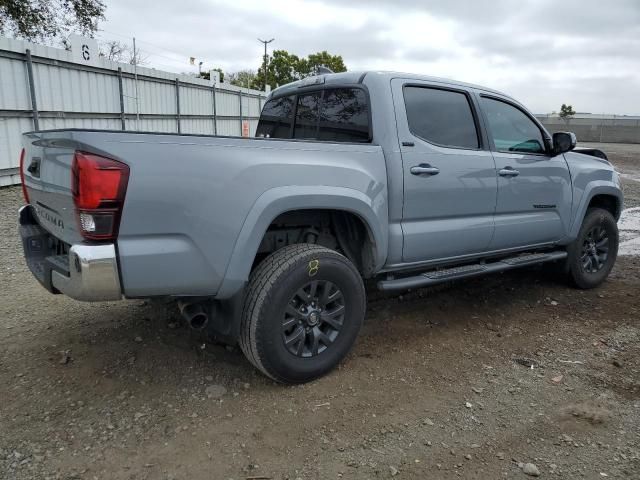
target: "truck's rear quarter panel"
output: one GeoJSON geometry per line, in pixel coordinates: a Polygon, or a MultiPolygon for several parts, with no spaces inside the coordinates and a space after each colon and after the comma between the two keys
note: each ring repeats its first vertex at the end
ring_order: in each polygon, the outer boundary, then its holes
{"type": "MultiPolygon", "coordinates": [[[[55,137],[64,139],[65,146],[40,149],[36,153],[42,156],[43,167],[52,169],[51,186],[34,184],[33,197],[42,199],[64,213],[65,224],[74,225],[64,234],[67,242],[80,241],[74,222],[70,188],[70,169],[74,148],[100,154],[129,164],[130,174],[117,242],[118,257],[123,290],[127,297],[143,297],[161,295],[215,295],[222,281],[244,221],[259,197],[273,188],[292,185],[313,187],[323,185],[353,189],[367,196],[386,222],[386,169],[381,148],[373,145],[338,144],[271,140],[87,131],[66,131],[62,132],[41,132],[28,139],[33,143],[55,137]]],[[[296,205],[289,205],[288,210],[295,209],[296,205]]]]}

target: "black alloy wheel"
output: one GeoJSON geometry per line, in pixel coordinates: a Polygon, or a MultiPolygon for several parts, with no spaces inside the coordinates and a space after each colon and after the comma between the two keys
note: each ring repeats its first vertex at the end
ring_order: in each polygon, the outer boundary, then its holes
{"type": "Polygon", "coordinates": [[[332,282],[325,280],[316,280],[308,283],[296,292],[286,308],[282,325],[282,337],[288,351],[299,357],[310,357],[321,354],[336,340],[343,325],[345,313],[344,297],[340,289],[332,282]]]}
{"type": "Polygon", "coordinates": [[[595,225],[586,235],[583,242],[581,259],[584,270],[588,273],[595,273],[601,270],[606,263],[608,257],[609,247],[609,237],[605,228],[601,225],[595,225]]]}

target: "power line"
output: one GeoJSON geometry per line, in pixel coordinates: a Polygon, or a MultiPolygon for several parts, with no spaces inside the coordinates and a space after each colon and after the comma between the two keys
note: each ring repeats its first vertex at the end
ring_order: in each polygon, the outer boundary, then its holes
{"type": "MultiPolygon", "coordinates": [[[[149,54],[152,55],[163,58],[173,61],[176,61],[176,58],[171,57],[158,53],[149,50],[149,54]]],[[[185,58],[182,54],[174,53],[176,52],[170,52],[177,56],[181,58],[185,58]]],[[[137,43],[148,43],[141,40],[137,39],[137,43]]],[[[132,40],[132,37],[123,37],[128,39],[126,40],[132,40]]],[[[111,32],[106,32],[112,34],[114,34],[111,32]]],[[[158,47],[156,48],[160,48],[162,47],[158,47]]]]}
{"type": "MultiPolygon", "coordinates": [[[[187,59],[191,58],[191,55],[185,55],[184,53],[180,53],[152,43],[136,38],[137,43],[141,43],[155,48],[160,50],[164,52],[168,52],[182,59],[186,58],[187,59]]],[[[108,30],[102,29],[99,32],[103,32],[130,40],[134,37],[131,35],[126,35],[108,30]]],[[[151,54],[169,60],[176,62],[182,61],[174,58],[158,53],[151,52],[151,54]]],[[[198,59],[215,67],[216,63],[209,59],[202,58],[198,59]]]]}

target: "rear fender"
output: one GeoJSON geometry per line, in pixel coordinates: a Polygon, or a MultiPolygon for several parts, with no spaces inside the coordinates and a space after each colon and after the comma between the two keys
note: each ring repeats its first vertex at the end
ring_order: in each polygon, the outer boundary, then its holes
{"type": "Polygon", "coordinates": [[[216,296],[219,299],[229,298],[245,286],[248,280],[253,262],[263,237],[272,221],[280,215],[289,211],[308,209],[333,209],[354,213],[362,219],[373,242],[375,269],[379,270],[385,264],[388,242],[387,234],[388,226],[387,203],[381,200],[380,193],[370,192],[365,193],[349,188],[325,186],[284,186],[268,190],[257,199],[246,218],[236,242],[221,286],[216,296]]]}

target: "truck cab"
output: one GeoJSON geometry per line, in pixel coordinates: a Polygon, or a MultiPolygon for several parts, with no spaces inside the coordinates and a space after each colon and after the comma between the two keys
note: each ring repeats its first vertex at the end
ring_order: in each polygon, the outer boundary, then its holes
{"type": "MultiPolygon", "coordinates": [[[[568,157],[603,168],[603,162],[569,153],[575,146],[575,140],[570,140],[566,152],[554,148],[553,138],[533,115],[517,101],[494,90],[444,79],[387,72],[367,72],[313,77],[276,89],[265,104],[257,132],[258,137],[340,142],[368,142],[381,146],[386,160],[389,222],[389,246],[383,270],[387,271],[452,263],[513,251],[528,250],[567,244],[576,233],[575,208],[585,199],[574,194],[568,157]]],[[[609,164],[611,187],[608,193],[613,215],[620,215],[621,202],[614,172],[609,164]]]]}

